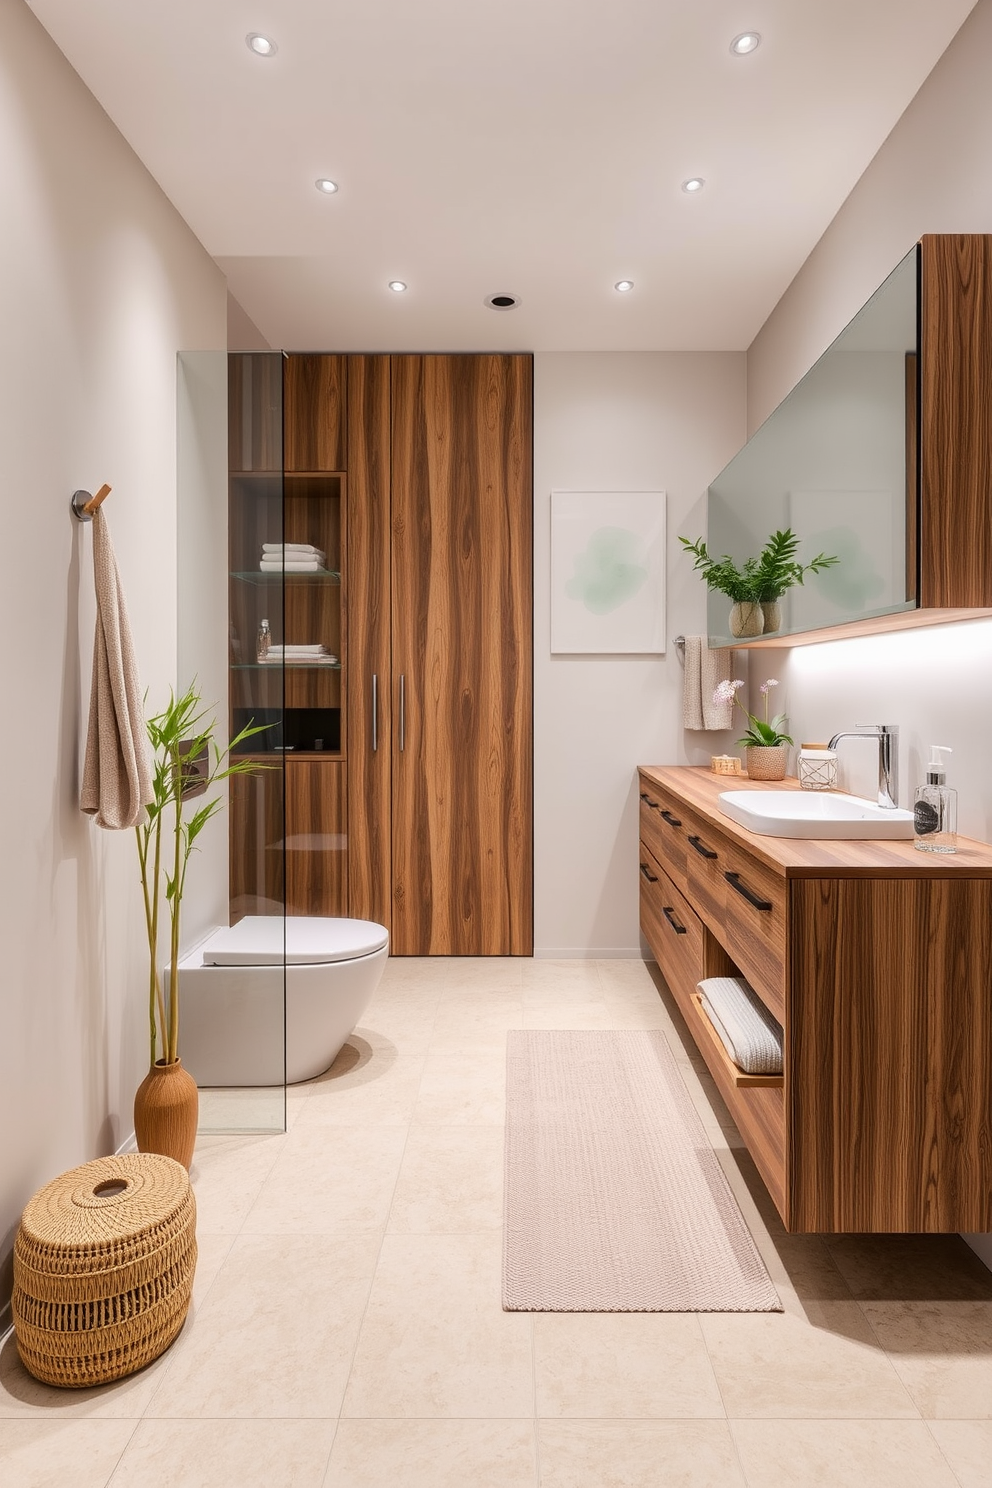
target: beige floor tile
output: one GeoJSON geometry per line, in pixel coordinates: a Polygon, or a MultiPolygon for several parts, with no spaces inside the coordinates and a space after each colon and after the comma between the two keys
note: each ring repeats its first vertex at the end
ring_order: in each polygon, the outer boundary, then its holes
{"type": "Polygon", "coordinates": [[[604,984],[608,982],[621,987],[643,992],[651,990],[656,992],[663,983],[655,965],[636,958],[617,960],[599,960],[595,963],[604,984]]]}
{"type": "Polygon", "coordinates": [[[394,1066],[377,1073],[372,1069],[355,1080],[346,1079],[313,1094],[299,1117],[299,1126],[349,1127],[405,1126],[412,1119],[421,1086],[421,1069],[394,1066]]]}
{"type": "Polygon", "coordinates": [[[336,1422],[332,1420],[250,1420],[168,1421],[151,1419],[141,1422],[121,1460],[109,1488],[209,1488],[320,1488],[331,1448],[336,1422]]]}
{"type": "Polygon", "coordinates": [[[992,1303],[979,1301],[913,1302],[864,1301],[861,1305],[879,1340],[924,1418],[975,1419],[992,1418],[992,1303]]]}
{"type": "Polygon", "coordinates": [[[962,1488],[988,1488],[992,1478],[992,1421],[941,1420],[928,1422],[928,1427],[962,1488]]]}
{"type": "Polygon", "coordinates": [[[697,1316],[684,1314],[541,1314],[534,1316],[535,1365],[538,1415],[542,1417],[627,1418],[723,1418],[725,1413],[697,1316]]]}
{"type": "Polygon", "coordinates": [[[442,958],[444,982],[444,989],[463,989],[467,991],[484,991],[502,989],[521,988],[522,984],[524,958],[512,957],[481,957],[442,958]]]}
{"type": "Polygon", "coordinates": [[[402,1488],[536,1488],[534,1421],[485,1420],[341,1420],[323,1488],[383,1488],[394,1483],[402,1488]]]}
{"type": "Polygon", "coordinates": [[[342,1413],[348,1417],[460,1417],[519,1418],[533,1415],[534,1399],[530,1317],[500,1311],[501,1239],[500,1234],[465,1236],[389,1235],[384,1241],[342,1413]]]}
{"type": "Polygon", "coordinates": [[[202,1233],[197,1229],[197,1247],[198,1253],[194,1280],[192,1304],[195,1309],[202,1306],[212,1284],[229,1254],[234,1242],[235,1236],[226,1234],[202,1233]]]}
{"type": "Polygon", "coordinates": [[[858,1420],[768,1421],[740,1420],[731,1425],[748,1483],[768,1488],[870,1488],[959,1488],[953,1474],[923,1421],[858,1420]]]}
{"type": "Polygon", "coordinates": [[[478,1043],[470,1047],[455,1041],[445,1045],[434,1044],[425,1064],[417,1103],[414,1109],[414,1122],[428,1125],[443,1124],[494,1125],[503,1123],[505,1116],[506,1050],[505,1035],[495,1042],[478,1043]]]}
{"type": "Polygon", "coordinates": [[[94,1389],[68,1390],[47,1386],[26,1372],[17,1351],[12,1333],[0,1349],[0,1420],[23,1418],[44,1419],[54,1426],[63,1420],[84,1419],[137,1419],[144,1413],[176,1349],[182,1346],[182,1334],[165,1355],[138,1373],[94,1389]]]}
{"type": "Polygon", "coordinates": [[[591,961],[538,959],[523,962],[521,983],[524,1000],[540,1000],[546,997],[562,997],[568,1001],[578,1001],[588,997],[594,1000],[602,1000],[603,990],[598,963],[591,961]]]}
{"type": "Polygon", "coordinates": [[[349,1235],[380,1232],[385,1227],[407,1136],[407,1126],[332,1127],[302,1123],[289,1136],[276,1164],[245,1219],[242,1233],[256,1235],[349,1235]]]}
{"type": "Polygon", "coordinates": [[[746,1488],[728,1425],[722,1421],[636,1421],[570,1422],[541,1420],[538,1426],[541,1488],[746,1488]]]}
{"type": "Polygon", "coordinates": [[[449,1045],[456,1041],[466,1044],[479,1040],[496,1041],[509,1030],[522,1027],[523,1008],[519,995],[488,999],[465,996],[460,993],[439,1005],[431,1047],[432,1053],[440,1043],[449,1045]]]}
{"type": "Polygon", "coordinates": [[[524,1006],[521,1023],[516,1026],[528,1029],[556,1030],[611,1030],[617,1026],[615,1018],[603,1001],[589,1001],[573,1003],[532,1003],[524,1006]]]}
{"type": "Polygon", "coordinates": [[[504,1135],[502,1126],[411,1126],[386,1230],[391,1234],[418,1233],[458,1234],[501,1229],[503,1213],[503,1177],[504,1135]]]}
{"type": "Polygon", "coordinates": [[[992,1273],[959,1235],[886,1235],[832,1235],[827,1241],[834,1263],[847,1281],[853,1295],[859,1299],[895,1301],[992,1300],[992,1273]]]}
{"type": "Polygon", "coordinates": [[[266,1178],[274,1166],[286,1140],[285,1135],[227,1135],[199,1138],[190,1173],[197,1205],[197,1234],[212,1233],[236,1234],[240,1229],[266,1178]]]}
{"type": "Polygon", "coordinates": [[[917,1417],[913,1401],[878,1344],[857,1303],[850,1302],[809,1303],[806,1318],[785,1314],[705,1314],[699,1319],[729,1417],[826,1418],[917,1417]]]}
{"type": "Polygon", "coordinates": [[[337,1415],[375,1267],[376,1249],[366,1237],[318,1236],[239,1236],[172,1364],[163,1373],[147,1414],[153,1418],[322,1418],[337,1415]]]}
{"type": "Polygon", "coordinates": [[[28,1420],[7,1420],[0,1422],[0,1482],[8,1488],[86,1488],[104,1488],[138,1424],[132,1420],[63,1420],[52,1421],[28,1420]]]}

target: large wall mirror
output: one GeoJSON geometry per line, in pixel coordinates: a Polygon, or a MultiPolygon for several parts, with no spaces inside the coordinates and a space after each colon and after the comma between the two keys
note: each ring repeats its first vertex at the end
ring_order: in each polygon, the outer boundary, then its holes
{"type": "MultiPolygon", "coordinates": [[[[795,388],[709,487],[707,547],[713,556],[728,554],[739,563],[758,554],[773,532],[791,527],[801,539],[796,559],[803,564],[821,552],[840,560],[787,591],[780,603],[780,623],[775,633],[785,636],[914,609],[917,602],[917,458],[918,248],[913,249],[795,388]]],[[[730,602],[722,592],[710,591],[708,598],[709,645],[742,644],[730,634],[730,602]]]]}

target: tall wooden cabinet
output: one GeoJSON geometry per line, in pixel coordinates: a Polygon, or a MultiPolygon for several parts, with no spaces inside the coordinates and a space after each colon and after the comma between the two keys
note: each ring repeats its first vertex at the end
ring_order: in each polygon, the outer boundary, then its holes
{"type": "MultiPolygon", "coordinates": [[[[232,802],[232,918],[285,896],[289,913],[348,914],[389,925],[394,954],[529,954],[532,949],[532,359],[528,356],[483,355],[355,356],[292,355],[284,358],[278,389],[271,357],[231,358],[232,651],[251,649],[261,611],[244,563],[274,529],[277,504],[284,512],[283,542],[310,542],[327,552],[327,574],[286,577],[284,613],[273,631],[275,642],[323,642],[340,664],[286,668],[281,736],[268,741],[285,760],[284,801],[278,801],[275,775],[235,780],[232,802]],[[282,400],[282,435],[245,426],[274,417],[277,391],[282,400]],[[242,470],[246,457],[265,468],[242,470]]],[[[276,708],[281,676],[232,656],[232,725],[276,708]]]]}

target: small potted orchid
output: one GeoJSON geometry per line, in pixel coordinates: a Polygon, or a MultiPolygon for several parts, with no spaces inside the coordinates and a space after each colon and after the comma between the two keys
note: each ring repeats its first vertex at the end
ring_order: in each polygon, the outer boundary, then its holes
{"type": "Polygon", "coordinates": [[[768,711],[770,690],[778,685],[777,679],[768,679],[759,688],[764,700],[764,720],[750,714],[738,697],[738,691],[745,685],[743,680],[721,681],[714,694],[714,702],[735,702],[745,714],[750,726],[737,743],[746,746],[746,768],[750,779],[779,780],[785,777],[787,757],[786,745],[792,745],[793,739],[782,730],[786,722],[786,714],[775,715],[769,722],[768,711]]]}

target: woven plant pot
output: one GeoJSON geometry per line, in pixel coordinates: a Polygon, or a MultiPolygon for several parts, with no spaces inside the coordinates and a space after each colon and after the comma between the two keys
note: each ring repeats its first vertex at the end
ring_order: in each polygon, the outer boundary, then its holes
{"type": "Polygon", "coordinates": [[[141,1153],[156,1153],[173,1158],[188,1170],[192,1160],[198,1120],[198,1090],[194,1080],[178,1059],[172,1063],[157,1062],[148,1072],[135,1094],[134,1107],[135,1136],[141,1153]]]}
{"type": "Polygon", "coordinates": [[[785,777],[787,760],[787,746],[747,746],[746,751],[746,768],[749,779],[756,780],[780,780],[785,777]]]}
{"type": "Polygon", "coordinates": [[[14,1246],[12,1311],[18,1351],[26,1369],[45,1384],[84,1389],[126,1376],[157,1358],[179,1333],[188,1311],[196,1262],[195,1203],[186,1171],[170,1158],[150,1154],[128,1154],[89,1162],[54,1179],[30,1200],[23,1213],[14,1246]]]}
{"type": "Polygon", "coordinates": [[[761,603],[761,607],[763,619],[763,634],[771,634],[779,631],[782,621],[782,611],[780,601],[766,601],[761,603]]]}

